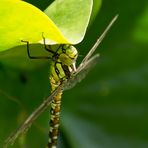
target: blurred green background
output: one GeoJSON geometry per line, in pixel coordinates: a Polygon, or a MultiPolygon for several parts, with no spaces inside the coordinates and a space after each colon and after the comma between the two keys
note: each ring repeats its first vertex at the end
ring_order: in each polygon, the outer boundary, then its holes
{"type": "MultiPolygon", "coordinates": [[[[132,148],[148,148],[148,63],[148,1],[146,0],[141,1],[137,0],[126,1],[112,0],[103,0],[101,9],[94,21],[89,27],[84,40],[80,44],[76,46],[80,53],[79,62],[83,58],[112,18],[115,14],[119,13],[119,18],[110,31],[100,46],[97,50],[101,55],[98,63],[95,67],[80,84],[71,90],[65,92],[63,98],[61,120],[60,139],[59,148],[132,148]]],[[[19,126],[24,120],[49,94],[50,88],[48,78],[48,73],[49,65],[45,65],[33,70],[28,71],[10,67],[0,63],[0,144],[2,144],[7,136],[19,126]]],[[[46,110],[33,125],[29,130],[25,138],[18,139],[12,148],[40,148],[46,146],[47,139],[49,114],[49,110],[46,110]]],[[[47,0],[27,0],[41,9],[45,9],[51,1],[47,0]]],[[[93,1],[97,3],[97,0],[93,1]]]]}

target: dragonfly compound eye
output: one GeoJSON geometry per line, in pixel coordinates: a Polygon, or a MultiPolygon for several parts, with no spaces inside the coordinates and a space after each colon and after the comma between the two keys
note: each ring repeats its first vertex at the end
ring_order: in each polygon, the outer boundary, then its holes
{"type": "Polygon", "coordinates": [[[73,62],[74,64],[77,58],[78,53],[75,47],[70,45],[64,45],[63,50],[64,48],[64,52],[62,52],[59,56],[59,58],[62,63],[63,64],[69,66],[73,64],[73,62]]]}

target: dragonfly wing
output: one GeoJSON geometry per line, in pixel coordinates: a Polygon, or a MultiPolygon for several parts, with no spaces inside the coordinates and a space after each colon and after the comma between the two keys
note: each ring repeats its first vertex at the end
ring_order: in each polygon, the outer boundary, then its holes
{"type": "Polygon", "coordinates": [[[95,55],[87,61],[84,61],[86,62],[80,64],[80,65],[77,69],[76,73],[73,74],[70,79],[68,79],[64,86],[63,86],[65,91],[66,90],[73,88],[78,82],[79,82],[84,79],[88,72],[94,67],[98,60],[99,56],[99,54],[97,54],[95,55]]]}
{"type": "Polygon", "coordinates": [[[86,75],[95,64],[99,56],[98,54],[97,54],[92,57],[91,57],[104,38],[116,20],[117,20],[118,16],[117,14],[111,21],[104,31],[101,35],[97,40],[93,47],[90,50],[81,63],[76,72],[67,82],[65,86],[64,84],[64,88],[65,90],[67,89],[71,89],[73,87],[79,82],[83,79],[84,79],[86,75]]]}

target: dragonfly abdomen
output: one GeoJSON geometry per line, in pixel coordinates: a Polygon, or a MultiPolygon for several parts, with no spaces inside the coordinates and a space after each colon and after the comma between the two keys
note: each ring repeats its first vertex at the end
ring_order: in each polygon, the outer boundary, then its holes
{"type": "MultiPolygon", "coordinates": [[[[77,56],[77,51],[73,46],[67,45],[62,45],[60,49],[59,47],[56,53],[58,56],[54,56],[57,58],[52,57],[55,59],[51,62],[51,69],[50,80],[52,91],[53,91],[61,84],[66,80],[70,78],[71,74],[75,71],[75,63],[77,56]]],[[[55,96],[54,97],[52,102],[51,103],[51,108],[50,112],[51,116],[49,125],[50,127],[48,144],[47,147],[50,148],[56,148],[58,136],[58,130],[60,123],[60,116],[61,100],[62,90],[60,90],[60,92],[55,96]]]]}
{"type": "Polygon", "coordinates": [[[49,137],[48,144],[48,148],[56,147],[54,148],[56,148],[58,136],[58,130],[60,123],[60,113],[61,103],[61,99],[62,91],[60,92],[55,96],[54,95],[54,99],[52,101],[51,105],[51,109],[50,113],[51,113],[50,121],[49,125],[50,125],[49,137]]]}

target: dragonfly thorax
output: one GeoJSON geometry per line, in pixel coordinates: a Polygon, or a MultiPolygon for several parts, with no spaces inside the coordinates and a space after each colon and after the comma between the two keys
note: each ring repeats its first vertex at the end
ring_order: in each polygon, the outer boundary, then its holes
{"type": "Polygon", "coordinates": [[[63,44],[59,46],[58,50],[56,50],[55,55],[54,53],[51,67],[51,76],[53,77],[49,78],[53,80],[55,84],[59,85],[60,81],[64,79],[68,79],[71,75],[72,73],[76,71],[76,67],[75,65],[78,53],[75,47],[71,45],[70,45],[63,44]]]}

